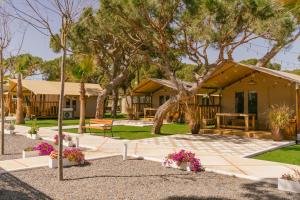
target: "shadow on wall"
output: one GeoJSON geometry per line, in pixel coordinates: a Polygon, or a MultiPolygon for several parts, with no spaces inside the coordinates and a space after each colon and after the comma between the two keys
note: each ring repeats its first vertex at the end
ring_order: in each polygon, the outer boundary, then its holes
{"type": "Polygon", "coordinates": [[[19,200],[30,200],[34,199],[39,200],[51,200],[53,199],[36,189],[24,182],[12,175],[8,173],[2,173],[4,174],[0,174],[0,199],[19,200]]]}

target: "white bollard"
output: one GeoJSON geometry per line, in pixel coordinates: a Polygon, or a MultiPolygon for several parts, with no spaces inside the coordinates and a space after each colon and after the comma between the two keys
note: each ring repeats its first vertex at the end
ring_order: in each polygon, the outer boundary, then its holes
{"type": "Polygon", "coordinates": [[[79,148],[79,137],[76,137],[76,148],[79,148]]]}
{"type": "Polygon", "coordinates": [[[126,160],[127,158],[127,152],[128,144],[126,143],[124,143],[123,152],[123,160],[126,160]]]}

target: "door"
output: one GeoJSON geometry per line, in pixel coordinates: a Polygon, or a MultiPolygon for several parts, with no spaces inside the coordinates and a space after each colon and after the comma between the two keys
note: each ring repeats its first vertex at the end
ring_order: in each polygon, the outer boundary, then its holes
{"type": "Polygon", "coordinates": [[[251,114],[256,114],[256,118],[257,118],[258,108],[258,101],[257,92],[253,91],[249,91],[248,96],[248,113],[251,114]]]}
{"type": "Polygon", "coordinates": [[[244,113],[244,92],[236,92],[235,95],[235,112],[238,113],[244,113]]]}

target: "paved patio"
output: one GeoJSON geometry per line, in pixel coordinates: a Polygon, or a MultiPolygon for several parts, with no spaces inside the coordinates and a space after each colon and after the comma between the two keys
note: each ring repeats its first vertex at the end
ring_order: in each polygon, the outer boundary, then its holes
{"type": "Polygon", "coordinates": [[[206,134],[200,135],[174,135],[162,137],[143,139],[136,142],[143,144],[160,145],[170,148],[181,148],[188,149],[193,151],[197,151],[204,152],[211,155],[226,155],[244,157],[248,156],[252,154],[281,146],[289,144],[289,142],[275,142],[271,140],[258,139],[244,138],[236,136],[226,136],[206,134]]]}
{"type": "MultiPolygon", "coordinates": [[[[294,167],[300,170],[300,166],[298,166],[246,158],[244,157],[252,154],[291,144],[288,142],[274,142],[269,140],[242,138],[234,136],[202,135],[177,135],[131,141],[121,140],[86,134],[82,135],[66,133],[75,137],[79,137],[81,146],[91,148],[85,152],[88,159],[94,159],[98,157],[103,157],[113,155],[120,155],[124,147],[124,143],[128,143],[128,154],[132,156],[143,157],[147,159],[161,162],[167,154],[184,148],[195,152],[197,157],[201,159],[202,164],[206,167],[207,171],[212,171],[224,174],[237,176],[257,180],[276,178],[280,177],[284,173],[291,172],[294,167]]],[[[46,166],[48,161],[43,157],[23,159],[0,162],[0,167],[8,171],[12,171],[24,168],[46,166]]],[[[56,132],[50,128],[41,128],[40,131],[43,139],[53,140],[53,137],[56,132]]],[[[16,131],[20,134],[26,134],[27,127],[17,126],[16,131]]]]}

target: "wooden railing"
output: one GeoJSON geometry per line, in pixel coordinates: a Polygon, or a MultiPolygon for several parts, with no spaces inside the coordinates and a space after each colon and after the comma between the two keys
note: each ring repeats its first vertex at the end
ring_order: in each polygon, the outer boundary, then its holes
{"type": "MultiPolygon", "coordinates": [[[[24,103],[23,106],[24,110],[23,110],[26,117],[57,117],[58,115],[58,110],[59,102],[55,101],[51,102],[35,102],[35,103],[31,105],[24,103]]],[[[11,107],[10,112],[12,113],[16,113],[17,106],[16,105],[16,101],[13,101],[11,107]]]]}
{"type": "Polygon", "coordinates": [[[142,115],[144,115],[144,108],[148,108],[152,106],[151,105],[150,103],[134,103],[132,104],[134,113],[136,117],[138,117],[142,115]]]}
{"type": "Polygon", "coordinates": [[[200,113],[200,118],[203,119],[215,119],[216,117],[216,113],[219,113],[220,111],[220,106],[218,105],[199,105],[201,106],[197,106],[198,113],[199,111],[200,113]]]}

